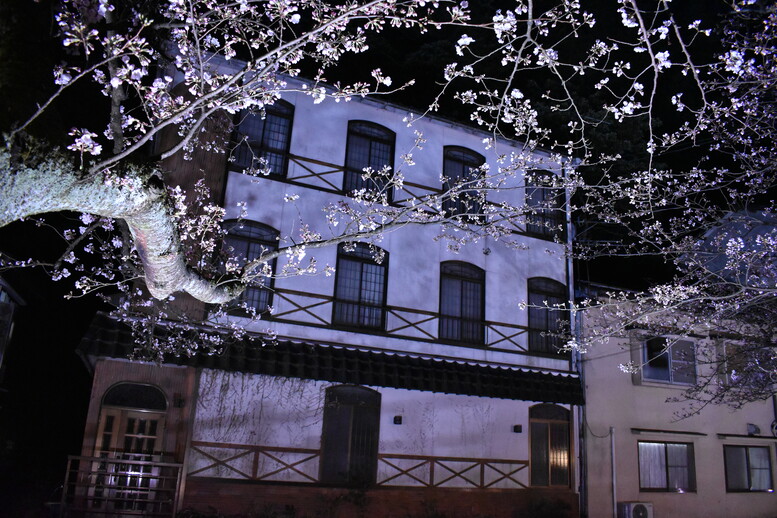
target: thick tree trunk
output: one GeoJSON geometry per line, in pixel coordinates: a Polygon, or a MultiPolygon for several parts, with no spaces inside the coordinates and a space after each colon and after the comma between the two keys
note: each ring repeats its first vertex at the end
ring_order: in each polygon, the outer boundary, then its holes
{"type": "Polygon", "coordinates": [[[187,266],[183,256],[177,229],[169,211],[164,188],[153,184],[153,170],[128,164],[121,174],[110,172],[94,175],[87,175],[75,167],[72,162],[54,151],[15,162],[6,148],[0,151],[0,228],[14,221],[40,214],[61,211],[75,211],[124,220],[132,233],[135,247],[142,261],[148,290],[154,298],[162,299],[178,291],[185,292],[206,303],[224,303],[236,297],[242,291],[238,286],[223,287],[203,278],[187,266]]]}

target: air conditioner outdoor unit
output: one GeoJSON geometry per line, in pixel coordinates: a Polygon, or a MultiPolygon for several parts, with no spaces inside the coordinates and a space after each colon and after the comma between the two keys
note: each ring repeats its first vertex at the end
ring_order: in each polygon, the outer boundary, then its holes
{"type": "Polygon", "coordinates": [[[653,507],[652,503],[646,502],[618,502],[618,518],[653,518],[653,507]]]}

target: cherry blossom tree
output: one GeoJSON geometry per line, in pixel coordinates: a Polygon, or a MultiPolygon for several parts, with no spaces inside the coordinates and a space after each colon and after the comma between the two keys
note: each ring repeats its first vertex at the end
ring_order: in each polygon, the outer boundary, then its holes
{"type": "MultiPolygon", "coordinates": [[[[213,305],[229,302],[280,253],[296,259],[292,273],[312,272],[315,263],[303,262],[301,252],[421,224],[438,224],[454,246],[483,235],[508,240],[513,225],[535,211],[565,208],[472,203],[466,213],[445,214],[443,201],[474,190],[481,202],[505,186],[504,179],[535,168],[534,150],[550,150],[553,161],[570,166],[548,186],[569,191],[572,211],[577,219],[616,229],[620,239],[581,238],[570,252],[578,261],[657,258],[674,265],[676,277],[639,294],[620,294],[619,322],[602,333],[617,333],[637,324],[656,334],[708,333],[728,336],[745,359],[716,355],[717,372],[688,396],[715,402],[733,402],[768,397],[773,393],[776,229],[772,210],[775,175],[775,6],[760,0],[702,3],[572,0],[515,0],[492,13],[463,1],[387,0],[236,0],[158,0],[138,5],[107,0],[63,0],[55,19],[67,59],[53,70],[54,91],[5,133],[0,158],[0,226],[59,210],[81,213],[79,226],[64,233],[65,254],[46,266],[55,278],[71,275],[82,293],[112,284],[135,296],[141,279],[153,299],[163,300],[180,291],[213,305]],[[374,69],[355,79],[330,75],[340,62],[369,50],[371,39],[397,30],[414,31],[426,38],[438,32],[450,41],[456,61],[439,63],[439,93],[429,101],[428,112],[445,115],[455,101],[468,112],[470,122],[492,133],[486,147],[503,138],[522,141],[524,152],[503,157],[499,167],[409,205],[389,205],[386,192],[402,181],[401,171],[364,171],[384,189],[362,194],[354,204],[329,206],[328,217],[342,224],[337,235],[304,234],[295,244],[224,273],[229,261],[219,254],[221,209],[208,203],[208,194],[192,180],[189,192],[169,189],[162,163],[172,157],[225,150],[224,132],[213,131],[241,110],[260,112],[289,88],[288,78],[303,74],[314,81],[305,92],[321,103],[402,90],[412,79],[374,69]],[[101,120],[74,127],[57,142],[36,138],[36,124],[72,90],[103,98],[101,120]],[[720,372],[735,364],[753,374],[751,382],[715,384],[720,372]],[[85,251],[99,257],[95,268],[78,262],[85,251]],[[714,3],[714,16],[696,17],[714,3]]],[[[571,348],[595,347],[597,335],[571,338],[571,348]]],[[[3,256],[4,266],[43,265],[36,261],[3,256]]],[[[597,303],[587,300],[571,310],[581,313],[597,303]]]]}

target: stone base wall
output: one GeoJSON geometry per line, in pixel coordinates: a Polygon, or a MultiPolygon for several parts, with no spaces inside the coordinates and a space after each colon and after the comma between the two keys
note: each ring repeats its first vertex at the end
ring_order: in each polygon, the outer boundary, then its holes
{"type": "Polygon", "coordinates": [[[435,488],[380,488],[363,491],[317,486],[281,484],[270,484],[209,478],[189,478],[186,482],[182,510],[196,511],[193,516],[213,516],[235,518],[424,518],[570,518],[579,516],[578,495],[570,490],[544,489],[509,490],[435,488]]]}

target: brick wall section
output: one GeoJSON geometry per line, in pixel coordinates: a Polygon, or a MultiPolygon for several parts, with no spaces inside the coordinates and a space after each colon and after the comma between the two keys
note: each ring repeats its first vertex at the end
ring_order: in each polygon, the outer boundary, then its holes
{"type": "Polygon", "coordinates": [[[211,513],[226,517],[255,516],[271,511],[282,513],[287,506],[293,506],[296,518],[467,518],[569,517],[578,517],[578,496],[570,490],[532,489],[521,490],[429,488],[382,488],[359,492],[325,487],[255,483],[246,481],[231,481],[222,479],[193,477],[187,479],[182,509],[189,508],[206,514],[211,513]],[[553,511],[566,506],[568,510],[564,515],[553,511]]]}
{"type": "MultiPolygon", "coordinates": [[[[163,161],[161,165],[165,173],[165,182],[169,187],[180,186],[186,194],[186,200],[190,210],[189,216],[196,217],[202,214],[193,210],[192,203],[195,183],[202,178],[210,192],[210,204],[222,205],[227,171],[227,153],[209,150],[198,147],[192,154],[189,160],[185,159],[183,150],[163,161]]],[[[214,116],[204,124],[204,131],[197,136],[201,143],[216,141],[216,148],[224,149],[231,135],[232,129],[231,117],[222,113],[214,116]]],[[[177,292],[175,302],[168,303],[178,311],[196,320],[203,320],[206,315],[206,305],[186,294],[177,292]]],[[[163,131],[159,139],[158,151],[166,150],[176,145],[180,140],[177,126],[172,126],[163,131]]],[[[174,88],[173,93],[185,97],[189,95],[183,83],[174,88]]]]}

